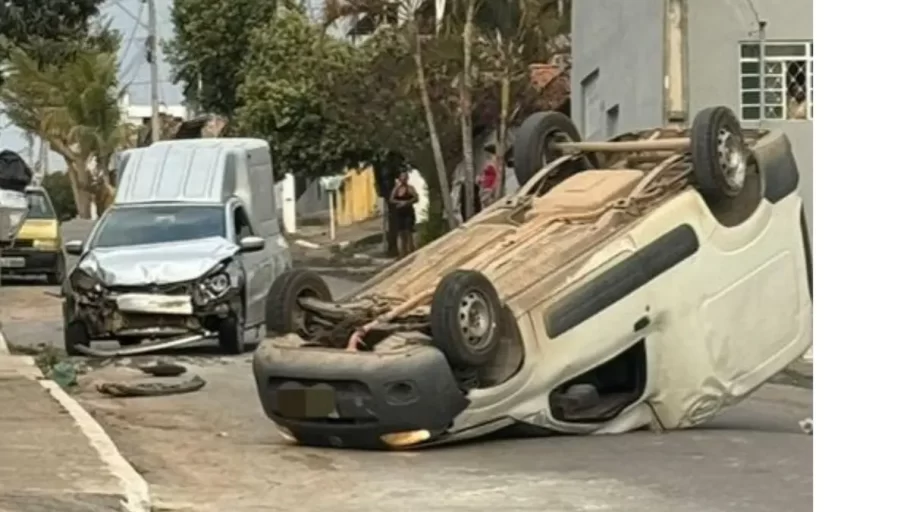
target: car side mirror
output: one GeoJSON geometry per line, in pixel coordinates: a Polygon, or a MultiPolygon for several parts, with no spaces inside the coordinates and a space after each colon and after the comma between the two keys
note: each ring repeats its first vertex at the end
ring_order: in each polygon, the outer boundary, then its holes
{"type": "Polygon", "coordinates": [[[263,238],[255,236],[248,236],[241,239],[239,243],[240,252],[244,253],[255,252],[265,249],[265,241],[263,238]]]}
{"type": "Polygon", "coordinates": [[[65,253],[69,255],[78,256],[82,255],[84,248],[84,242],[77,240],[73,241],[69,241],[65,243],[64,248],[65,253]]]}

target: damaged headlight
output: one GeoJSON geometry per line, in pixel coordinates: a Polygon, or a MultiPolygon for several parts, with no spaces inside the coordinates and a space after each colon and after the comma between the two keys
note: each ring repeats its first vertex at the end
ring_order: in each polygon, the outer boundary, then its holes
{"type": "Polygon", "coordinates": [[[227,291],[231,285],[230,277],[225,273],[219,273],[207,279],[205,283],[208,289],[217,294],[221,294],[227,291]]]}
{"type": "Polygon", "coordinates": [[[71,283],[74,289],[84,292],[94,292],[101,291],[101,282],[96,278],[92,276],[87,272],[82,269],[77,268],[71,275],[71,283]]]}
{"type": "Polygon", "coordinates": [[[235,262],[222,264],[215,268],[206,276],[198,282],[196,288],[195,299],[198,304],[203,305],[222,298],[239,285],[240,279],[240,271],[239,267],[235,262]]]}

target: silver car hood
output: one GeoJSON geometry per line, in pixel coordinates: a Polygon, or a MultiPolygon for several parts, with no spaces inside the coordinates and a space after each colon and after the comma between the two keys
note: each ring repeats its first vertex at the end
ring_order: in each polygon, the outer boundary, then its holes
{"type": "Polygon", "coordinates": [[[166,284],[190,281],[202,276],[223,260],[237,254],[238,246],[222,237],[211,237],[195,240],[158,244],[94,249],[84,256],[78,267],[98,279],[107,286],[133,286],[166,284]]]}

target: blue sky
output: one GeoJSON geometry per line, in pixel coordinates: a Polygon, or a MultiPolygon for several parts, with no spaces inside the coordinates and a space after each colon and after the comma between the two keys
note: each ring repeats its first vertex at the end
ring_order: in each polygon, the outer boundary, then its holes
{"type": "MultiPolygon", "coordinates": [[[[150,104],[150,68],[144,57],[144,41],[148,34],[146,27],[148,12],[146,4],[139,0],[107,0],[102,9],[102,13],[121,34],[123,39],[119,53],[121,83],[126,85],[132,105],[150,104]],[[142,25],[137,23],[137,19],[142,21],[142,25]]],[[[22,131],[13,126],[8,126],[8,120],[0,115],[0,148],[20,152],[27,161],[31,161],[27,155],[27,142],[22,131]]],[[[159,70],[159,93],[162,103],[169,105],[182,104],[183,98],[180,87],[171,83],[169,65],[161,59],[159,70]]],[[[170,11],[172,0],[155,0],[157,9],[157,20],[159,39],[163,41],[174,36],[170,20],[170,11]]],[[[62,158],[51,151],[50,166],[51,170],[63,170],[65,166],[62,158]]],[[[36,160],[38,148],[37,142],[34,149],[36,160]]]]}

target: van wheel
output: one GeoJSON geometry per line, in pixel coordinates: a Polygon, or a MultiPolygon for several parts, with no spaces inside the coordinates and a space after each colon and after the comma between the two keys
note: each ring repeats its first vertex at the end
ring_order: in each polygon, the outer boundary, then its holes
{"type": "Polygon", "coordinates": [[[739,121],[733,111],[726,107],[719,106],[703,109],[696,116],[691,127],[691,151],[694,165],[696,182],[699,189],[706,198],[715,199],[732,198],[738,196],[745,186],[750,151],[746,145],[739,121]]]}
{"type": "MultiPolygon", "coordinates": [[[[517,131],[513,147],[514,173],[519,184],[523,185],[530,181],[537,172],[550,163],[564,154],[550,146],[553,142],[576,142],[582,140],[578,130],[570,118],[560,112],[550,111],[533,113],[522,123],[517,131]]],[[[571,167],[575,173],[593,167],[586,155],[581,160],[567,163],[566,167],[571,167]]]]}
{"type": "Polygon", "coordinates": [[[242,313],[233,313],[219,321],[217,334],[220,348],[225,353],[234,355],[241,354],[245,351],[245,321],[242,313]]]}
{"type": "Polygon", "coordinates": [[[479,367],[489,364],[495,356],[500,344],[500,333],[503,315],[502,306],[496,289],[486,276],[479,272],[466,270],[457,270],[445,276],[436,288],[431,303],[430,320],[433,342],[446,356],[450,363],[456,366],[479,367]]]}
{"type": "Polygon", "coordinates": [[[309,332],[306,312],[299,306],[298,299],[304,297],[311,297],[328,302],[332,300],[331,293],[323,278],[316,273],[302,269],[290,269],[279,276],[272,285],[267,298],[266,311],[266,326],[268,331],[275,335],[283,335],[291,333],[296,333],[305,337],[309,332]]]}

